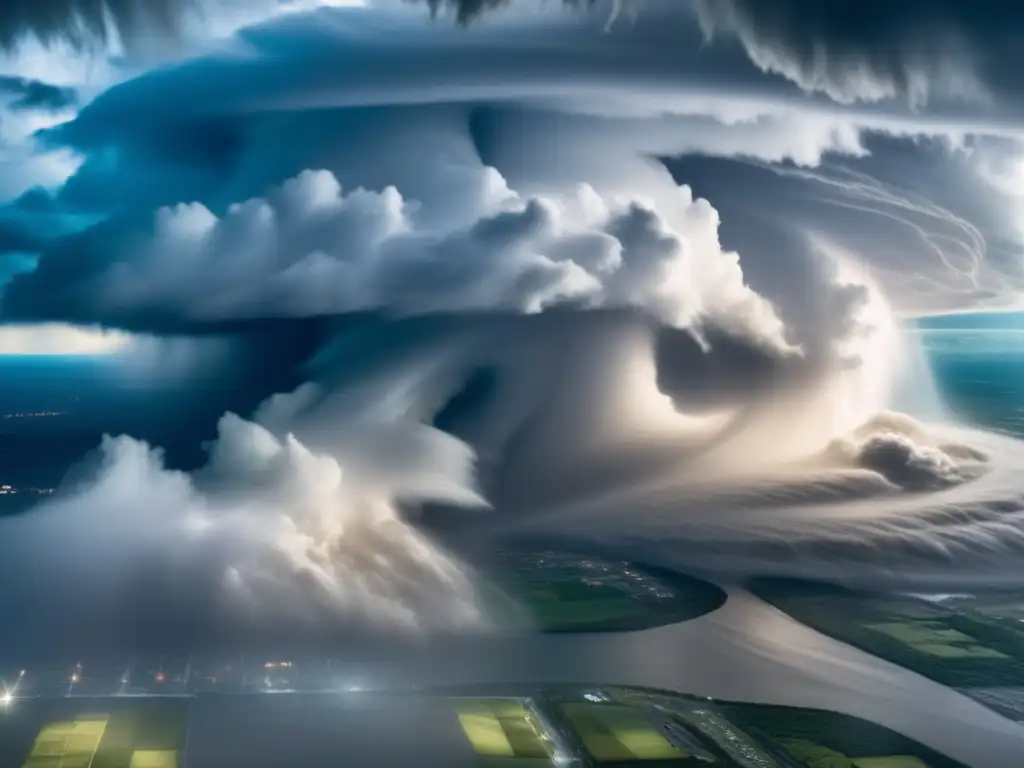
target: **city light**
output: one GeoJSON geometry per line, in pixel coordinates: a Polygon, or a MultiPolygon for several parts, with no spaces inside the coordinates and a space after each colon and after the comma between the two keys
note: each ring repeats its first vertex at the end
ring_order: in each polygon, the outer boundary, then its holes
{"type": "Polygon", "coordinates": [[[13,695],[9,691],[5,691],[0,699],[0,703],[5,707],[10,706],[13,700],[13,695]]]}

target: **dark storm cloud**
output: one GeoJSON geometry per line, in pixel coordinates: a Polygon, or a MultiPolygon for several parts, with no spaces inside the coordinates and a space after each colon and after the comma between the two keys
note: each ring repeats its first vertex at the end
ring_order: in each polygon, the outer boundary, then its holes
{"type": "Polygon", "coordinates": [[[27,223],[16,218],[0,217],[0,254],[15,253],[35,253],[45,246],[47,239],[37,232],[27,223]]]}
{"type": "Polygon", "coordinates": [[[10,203],[0,206],[0,254],[37,255],[59,238],[66,235],[68,226],[60,207],[51,194],[46,190],[39,187],[27,191],[10,203]]]}
{"type": "MultiPolygon", "coordinates": [[[[450,12],[459,24],[468,24],[478,19],[487,13],[510,5],[511,0],[407,0],[405,2],[425,4],[435,16],[442,12],[450,12]]],[[[565,5],[573,8],[577,8],[595,5],[599,0],[561,0],[565,5]]]]}
{"type": "Polygon", "coordinates": [[[737,34],[752,61],[765,71],[781,74],[808,91],[823,92],[841,102],[901,97],[919,105],[934,97],[971,99],[985,96],[980,90],[989,87],[998,92],[1019,89],[1015,64],[1024,35],[1024,6],[995,0],[901,0],[897,3],[874,0],[852,3],[847,0],[695,0],[701,19],[707,33],[723,32],[737,34]]]}
{"type": "MultiPolygon", "coordinates": [[[[997,0],[966,2],[959,0],[906,0],[902,2],[829,0],[626,0],[599,3],[594,0],[562,0],[565,5],[576,9],[599,5],[614,16],[624,7],[645,14],[662,14],[671,9],[677,31],[692,26],[694,11],[707,38],[729,35],[738,38],[751,62],[764,72],[785,77],[806,91],[822,93],[841,103],[900,99],[919,107],[933,98],[972,101],[1019,91],[1014,64],[1024,33],[1024,8],[997,0]]],[[[407,0],[428,4],[434,13],[446,11],[461,24],[469,24],[485,14],[515,4],[510,0],[407,0]]]]}
{"type": "Polygon", "coordinates": [[[63,87],[32,79],[15,76],[0,76],[0,95],[7,95],[13,99],[9,104],[9,108],[16,111],[31,110],[51,111],[56,112],[75,105],[77,98],[77,94],[73,88],[63,87]]]}
{"type": "Polygon", "coordinates": [[[129,39],[145,29],[155,27],[164,31],[175,31],[182,14],[196,5],[192,0],[29,0],[4,3],[0,9],[0,48],[14,48],[25,35],[34,35],[46,43],[61,41],[80,47],[107,40],[113,31],[129,39]]]}
{"type": "MultiPolygon", "coordinates": [[[[211,12],[219,8],[244,8],[247,0],[130,0],[32,0],[6,3],[0,9],[0,49],[13,49],[24,36],[35,36],[47,44],[63,41],[79,49],[108,42],[114,34],[129,45],[154,32],[163,35],[173,35],[180,31],[182,19],[190,12],[211,12]]],[[[488,11],[507,5],[510,0],[422,0],[433,14],[450,10],[460,24],[466,24],[478,18],[488,11]]],[[[564,0],[568,6],[592,5],[594,0],[564,0]]],[[[288,0],[276,0],[284,5],[288,0]]],[[[406,0],[417,4],[420,0],[406,0]]]]}
{"type": "Polygon", "coordinates": [[[405,0],[408,2],[426,4],[430,9],[432,14],[436,15],[443,10],[452,12],[458,22],[462,24],[468,24],[486,13],[508,5],[510,0],[405,0]]]}

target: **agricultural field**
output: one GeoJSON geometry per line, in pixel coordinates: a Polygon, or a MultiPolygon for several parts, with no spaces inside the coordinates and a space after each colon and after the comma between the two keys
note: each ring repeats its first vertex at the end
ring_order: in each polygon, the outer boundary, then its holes
{"type": "Polygon", "coordinates": [[[910,756],[893,756],[887,757],[860,758],[852,761],[854,768],[928,768],[928,766],[918,758],[910,756]]]}
{"type": "Polygon", "coordinates": [[[884,596],[848,591],[836,586],[792,581],[758,580],[749,586],[754,594],[812,628],[950,687],[962,689],[1024,688],[1024,622],[1005,616],[988,615],[970,606],[981,604],[981,599],[947,604],[911,596],[884,596]]]}
{"type": "Polygon", "coordinates": [[[785,753],[795,764],[812,768],[934,768],[962,768],[961,764],[904,736],[881,726],[861,719],[826,711],[765,705],[729,703],[719,707],[730,720],[765,744],[785,753]]]}
{"type": "Polygon", "coordinates": [[[784,741],[779,742],[789,755],[802,765],[812,768],[823,766],[830,768],[930,768],[920,758],[905,755],[893,756],[851,758],[837,751],[806,740],[784,741]]]}
{"type": "Polygon", "coordinates": [[[147,700],[128,703],[93,701],[81,706],[81,711],[68,711],[66,703],[61,705],[65,710],[52,719],[42,712],[44,717],[22,763],[22,768],[161,768],[180,768],[187,721],[187,702],[179,700],[147,700]]]}
{"type": "Polygon", "coordinates": [[[864,625],[869,629],[885,634],[920,652],[933,656],[946,659],[959,658],[970,658],[1009,659],[1008,655],[979,644],[974,638],[955,629],[950,629],[935,621],[907,619],[903,621],[864,625]]]}
{"type": "Polygon", "coordinates": [[[670,743],[641,711],[632,707],[615,704],[564,703],[561,708],[592,758],[599,763],[653,760],[677,760],[689,756],[670,743]]]}
{"type": "Polygon", "coordinates": [[[726,601],[724,592],[712,584],[680,574],[624,562],[613,562],[591,557],[579,557],[566,553],[542,552],[506,554],[497,570],[492,571],[493,587],[523,609],[529,622],[544,632],[604,632],[637,630],[688,620],[717,609],[726,601]]]}
{"type": "Polygon", "coordinates": [[[512,698],[460,698],[453,701],[460,724],[467,737],[485,766],[513,765],[518,766],[550,766],[553,748],[545,738],[540,724],[522,701],[512,698]]]}

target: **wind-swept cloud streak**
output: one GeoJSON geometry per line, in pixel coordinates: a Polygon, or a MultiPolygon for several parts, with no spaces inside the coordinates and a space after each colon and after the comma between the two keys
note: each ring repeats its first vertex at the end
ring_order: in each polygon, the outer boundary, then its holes
{"type": "Polygon", "coordinates": [[[704,31],[710,38],[719,33],[733,34],[739,39],[753,63],[763,70],[786,77],[806,91],[823,93],[842,103],[899,99],[919,108],[932,100],[983,101],[1013,95],[1014,86],[1006,77],[1005,66],[1024,27],[1024,16],[1018,7],[1009,8],[988,0],[970,3],[925,0],[896,3],[863,3],[853,6],[831,0],[698,0],[696,5],[704,31]]]}
{"type": "Polygon", "coordinates": [[[172,32],[180,15],[196,8],[193,0],[81,0],[39,0],[31,3],[10,3],[0,14],[0,47],[13,48],[21,38],[32,35],[46,42],[59,40],[81,46],[96,42],[106,42],[111,34],[123,34],[127,36],[140,32],[148,26],[172,32]]]}
{"type": "MultiPolygon", "coordinates": [[[[901,3],[861,3],[852,8],[841,0],[614,0],[601,4],[594,0],[562,0],[566,8],[583,9],[600,5],[609,15],[605,30],[610,30],[623,11],[633,20],[641,13],[664,15],[666,8],[674,8],[679,29],[698,21],[708,43],[727,35],[739,40],[751,63],[765,73],[782,76],[806,92],[822,94],[839,103],[896,101],[920,108],[933,99],[981,103],[1011,95],[1017,90],[1005,74],[1024,25],[1024,15],[994,0],[972,3],[920,0],[901,3]]],[[[487,14],[513,6],[525,7],[527,3],[508,0],[421,0],[435,13],[447,9],[459,24],[469,24],[487,14]]]]}

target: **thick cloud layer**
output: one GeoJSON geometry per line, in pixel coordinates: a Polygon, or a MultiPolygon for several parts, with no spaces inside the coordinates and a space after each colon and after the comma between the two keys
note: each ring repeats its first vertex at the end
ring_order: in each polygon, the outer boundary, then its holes
{"type": "MultiPolygon", "coordinates": [[[[708,41],[725,34],[737,36],[751,62],[763,72],[784,77],[809,93],[821,93],[842,104],[899,100],[918,108],[933,99],[982,102],[1017,90],[1006,72],[1024,30],[1024,15],[996,0],[980,2],[914,0],[898,3],[868,2],[852,5],[844,0],[648,0],[646,9],[642,0],[608,0],[609,30],[625,8],[632,19],[641,12],[660,13],[669,5],[684,11],[676,20],[681,27],[690,24],[694,12],[708,41]]],[[[449,9],[459,23],[468,24],[487,13],[513,5],[509,0],[423,0],[432,10],[449,9]]],[[[594,0],[562,0],[567,7],[578,8],[594,6],[594,0]]]]}
{"type": "Polygon", "coordinates": [[[562,304],[590,307],[632,307],[644,310],[671,327],[690,328],[711,317],[778,350],[791,349],[772,307],[745,285],[736,254],[723,253],[717,243],[717,214],[705,201],[693,200],[687,188],[678,190],[684,229],[676,232],[654,209],[636,201],[607,202],[586,186],[570,197],[521,199],[512,193],[494,210],[467,227],[444,233],[417,228],[411,212],[416,207],[391,186],[379,193],[356,189],[346,194],[330,172],[304,172],[265,198],[232,205],[221,219],[197,203],[158,211],[152,232],[139,237],[110,227],[90,239],[57,244],[35,272],[15,279],[4,297],[7,316],[57,316],[131,325],[133,317],[159,316],[201,321],[278,316],[310,316],[379,310],[398,315],[486,311],[536,312],[562,304]],[[71,259],[88,267],[69,270],[71,259]]]}
{"type": "Polygon", "coordinates": [[[59,111],[75,105],[76,95],[73,89],[57,86],[28,78],[9,76],[0,76],[0,93],[12,98],[7,108],[17,111],[31,110],[35,109],[51,111],[59,111]]]}
{"type": "Polygon", "coordinates": [[[782,75],[807,91],[822,92],[838,102],[871,101],[899,98],[919,107],[933,98],[967,101],[994,97],[1013,85],[1004,71],[1024,32],[1024,15],[1018,7],[987,0],[980,2],[917,0],[896,3],[868,2],[852,5],[842,0],[698,0],[697,7],[703,27],[709,36],[719,32],[735,33],[753,62],[764,71],[782,75]]]}
{"type": "MultiPolygon", "coordinates": [[[[607,34],[575,14],[541,12],[464,30],[425,21],[422,9],[328,11],[269,24],[247,32],[231,48],[137,78],[102,94],[69,123],[45,133],[45,146],[82,158],[81,166],[59,193],[60,202],[73,210],[151,216],[154,208],[198,201],[221,219],[230,204],[267,195],[268,190],[309,169],[329,170],[346,190],[398,188],[404,201],[417,201],[416,224],[451,231],[472,225],[513,189],[524,199],[567,194],[572,182],[586,179],[605,198],[609,189],[640,199],[634,179],[656,175],[639,158],[707,155],[732,160],[758,159],[771,165],[752,188],[729,186],[743,169],[725,164],[724,193],[708,197],[718,210],[727,210],[737,198],[752,198],[750,209],[724,219],[744,232],[771,207],[779,227],[792,239],[804,238],[811,218],[817,235],[871,262],[871,269],[891,287],[889,298],[899,311],[930,312],[1015,302],[1021,276],[1015,254],[1021,235],[1003,227],[1015,203],[975,174],[977,146],[1004,137],[985,165],[1015,168],[1015,127],[1000,113],[951,118],[836,109],[820,100],[791,100],[791,92],[742,75],[743,62],[728,45],[700,49],[700,33],[688,10],[648,7],[633,29],[607,34]],[[791,181],[765,179],[772,172],[807,184],[801,200],[777,188],[791,181]],[[726,78],[730,88],[710,91],[701,84],[710,76],[726,78]],[[692,48],[663,30],[692,28],[692,48]],[[389,146],[383,156],[358,149],[371,139],[389,146]],[[381,44],[402,52],[382,59],[376,50],[381,44]],[[801,165],[799,180],[785,165],[801,165]]],[[[775,256],[756,246],[742,248],[747,275],[775,256]]]]}
{"type": "Polygon", "coordinates": [[[205,22],[225,16],[250,21],[271,16],[276,12],[332,4],[330,0],[304,2],[304,0],[34,0],[7,4],[0,12],[0,48],[15,52],[28,41],[38,41],[49,47],[68,47],[76,51],[91,50],[97,52],[119,48],[145,54],[145,47],[160,47],[167,40],[181,35],[192,22],[205,22]]]}
{"type": "MultiPolygon", "coordinates": [[[[67,609],[26,623],[25,635],[54,636],[89,612],[96,637],[216,639],[283,629],[329,638],[364,627],[468,628],[482,621],[467,571],[409,521],[432,524],[433,505],[495,508],[470,520],[460,511],[445,533],[462,542],[554,537],[737,577],[753,573],[831,575],[903,585],[920,575],[990,578],[1017,570],[1019,499],[1014,443],[885,414],[907,378],[919,405],[930,398],[929,376],[899,329],[896,314],[1015,301],[1024,282],[1011,238],[998,250],[981,185],[945,185],[978,135],[1012,155],[1019,130],[1002,111],[969,119],[836,106],[912,93],[916,104],[935,94],[946,70],[889,78],[871,62],[862,81],[826,65],[821,77],[797,64],[764,64],[760,31],[745,31],[742,2],[703,8],[706,30],[737,32],[746,47],[699,46],[702,33],[691,4],[650,2],[634,28],[603,33],[604,20],[545,10],[475,27],[429,23],[422,8],[328,11],[266,23],[195,59],[142,74],[102,93],[65,124],[25,135],[76,160],[53,189],[12,205],[10,250],[30,264],[4,287],[2,319],[102,322],[136,331],[212,335],[274,319],[291,328],[326,314],[330,338],[304,367],[301,387],[284,386],[250,418],[224,417],[207,467],[186,476],[133,437],[112,438],[53,503],[5,526],[12,571],[4,614],[67,609]],[[834,99],[802,98],[792,84],[751,69],[746,58],[834,99]],[[50,542],[38,565],[24,565],[29,541],[50,542]]],[[[146,369],[167,370],[163,342],[154,342],[146,369]]]]}
{"type": "Polygon", "coordinates": [[[46,41],[61,40],[81,45],[97,40],[104,41],[112,33],[134,34],[152,24],[165,30],[173,30],[178,16],[194,4],[189,0],[180,3],[176,0],[35,0],[30,3],[10,3],[0,14],[0,45],[6,48],[14,46],[23,36],[34,35],[46,41]]]}
{"type": "Polygon", "coordinates": [[[370,427],[353,425],[349,434],[335,421],[335,454],[310,451],[293,433],[278,435],[229,413],[220,420],[218,438],[209,448],[209,463],[193,476],[166,468],[160,451],[127,436],[105,438],[98,452],[72,473],[54,499],[23,517],[5,521],[2,547],[5,588],[0,605],[22,619],[5,632],[5,653],[28,653],[33,645],[50,653],[119,648],[217,644],[352,639],[357,630],[450,631],[482,629],[487,623],[465,569],[401,519],[396,503],[434,501],[482,506],[473,490],[470,453],[449,437],[415,426],[404,440],[420,438],[419,467],[403,464],[402,451],[382,452],[358,435],[370,427]],[[372,478],[339,463],[347,439],[376,470],[372,478]],[[65,637],[74,647],[61,647],[65,637]]]}

